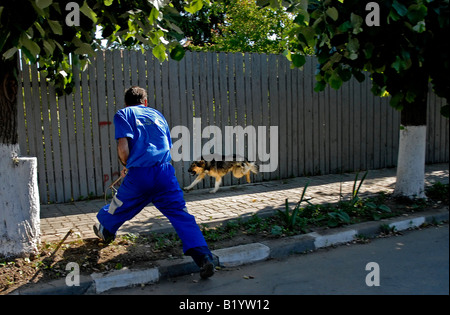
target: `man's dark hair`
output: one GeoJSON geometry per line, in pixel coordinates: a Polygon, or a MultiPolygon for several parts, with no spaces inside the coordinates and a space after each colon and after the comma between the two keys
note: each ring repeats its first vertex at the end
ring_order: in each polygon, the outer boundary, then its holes
{"type": "Polygon", "coordinates": [[[144,104],[144,103],[147,98],[147,94],[146,90],[140,87],[136,86],[132,86],[125,91],[125,98],[124,96],[125,101],[125,105],[128,106],[144,104]]]}

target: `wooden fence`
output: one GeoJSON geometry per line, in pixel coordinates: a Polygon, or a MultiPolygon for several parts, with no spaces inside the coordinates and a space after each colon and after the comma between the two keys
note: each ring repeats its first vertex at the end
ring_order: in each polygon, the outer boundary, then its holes
{"type": "MultiPolygon", "coordinates": [[[[252,176],[254,181],[392,167],[396,165],[399,131],[399,113],[389,107],[387,98],[374,97],[370,91],[370,79],[360,84],[352,79],[336,91],[328,88],[322,93],[313,92],[316,64],[313,58],[308,59],[303,70],[290,69],[290,64],[283,56],[259,54],[188,53],[181,62],[171,61],[160,64],[150,53],[117,50],[100,52],[85,72],[75,72],[75,92],[69,96],[57,97],[53,88],[43,80],[35,65],[22,64],[20,75],[22,89],[19,95],[19,139],[22,155],[37,156],[41,203],[62,202],[103,195],[108,186],[118,177],[121,168],[117,156],[114,135],[113,116],[123,105],[123,90],[132,85],[138,85],[148,89],[149,105],[161,111],[171,126],[183,126],[187,128],[189,138],[178,152],[197,147],[208,148],[213,140],[216,149],[226,147],[226,126],[253,126],[258,133],[254,136],[246,135],[242,143],[233,142],[234,151],[239,145],[256,150],[259,164],[268,164],[267,155],[276,158],[276,170],[252,176]],[[194,118],[201,118],[201,129],[194,130],[194,118]],[[216,131],[209,138],[209,131],[216,131]],[[198,130],[204,131],[201,138],[198,130]]],[[[443,102],[430,92],[428,114],[427,163],[449,162],[449,121],[438,114],[443,102]]],[[[174,162],[180,186],[187,185],[194,179],[186,172],[194,153],[188,152],[188,159],[174,162]]],[[[241,182],[227,175],[224,185],[235,184],[241,182]]],[[[180,144],[181,134],[172,134],[174,143],[180,144]]],[[[211,181],[206,181],[199,187],[211,187],[211,181]]]]}

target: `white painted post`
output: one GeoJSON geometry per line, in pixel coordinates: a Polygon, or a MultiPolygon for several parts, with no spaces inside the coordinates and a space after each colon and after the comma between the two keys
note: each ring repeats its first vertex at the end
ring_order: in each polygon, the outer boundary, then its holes
{"type": "Polygon", "coordinates": [[[0,144],[0,235],[0,256],[11,257],[26,256],[37,253],[37,246],[40,240],[40,207],[37,177],[37,158],[31,157],[19,157],[19,145],[4,144],[0,144]]]}

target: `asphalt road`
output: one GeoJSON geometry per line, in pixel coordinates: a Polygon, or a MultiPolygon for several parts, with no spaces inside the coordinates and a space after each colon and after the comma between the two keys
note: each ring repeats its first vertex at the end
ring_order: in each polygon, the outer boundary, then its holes
{"type": "MultiPolygon", "coordinates": [[[[198,301],[204,295],[336,295],[356,294],[371,295],[449,295],[449,228],[447,223],[440,227],[431,227],[420,230],[406,231],[402,235],[372,240],[369,244],[344,245],[334,248],[320,250],[313,253],[294,255],[282,260],[272,260],[245,266],[220,270],[209,280],[200,280],[198,274],[188,275],[146,286],[113,290],[104,294],[165,295],[187,295],[174,301],[173,307],[185,307],[194,300],[198,301]]],[[[238,303],[227,300],[226,304],[218,302],[214,307],[240,307],[238,303]]],[[[258,307],[263,308],[270,300],[261,297],[258,307]]],[[[193,307],[206,307],[206,305],[192,304],[193,307]]]]}

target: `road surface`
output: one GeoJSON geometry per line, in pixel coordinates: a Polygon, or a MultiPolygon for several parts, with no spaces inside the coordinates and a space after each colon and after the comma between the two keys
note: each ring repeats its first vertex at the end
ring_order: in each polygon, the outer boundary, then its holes
{"type": "MultiPolygon", "coordinates": [[[[198,274],[184,276],[141,287],[118,289],[104,293],[106,294],[163,295],[186,295],[175,303],[175,307],[186,306],[180,304],[190,298],[199,300],[204,295],[306,295],[362,294],[366,295],[395,294],[410,295],[421,294],[449,294],[449,228],[447,224],[439,227],[430,227],[420,230],[406,231],[403,235],[372,240],[367,244],[355,244],[320,250],[312,253],[294,255],[282,260],[270,260],[250,265],[220,270],[209,280],[201,280],[198,274]]],[[[222,302],[217,307],[227,307],[222,302]]],[[[263,307],[264,299],[258,307],[263,307]]]]}

